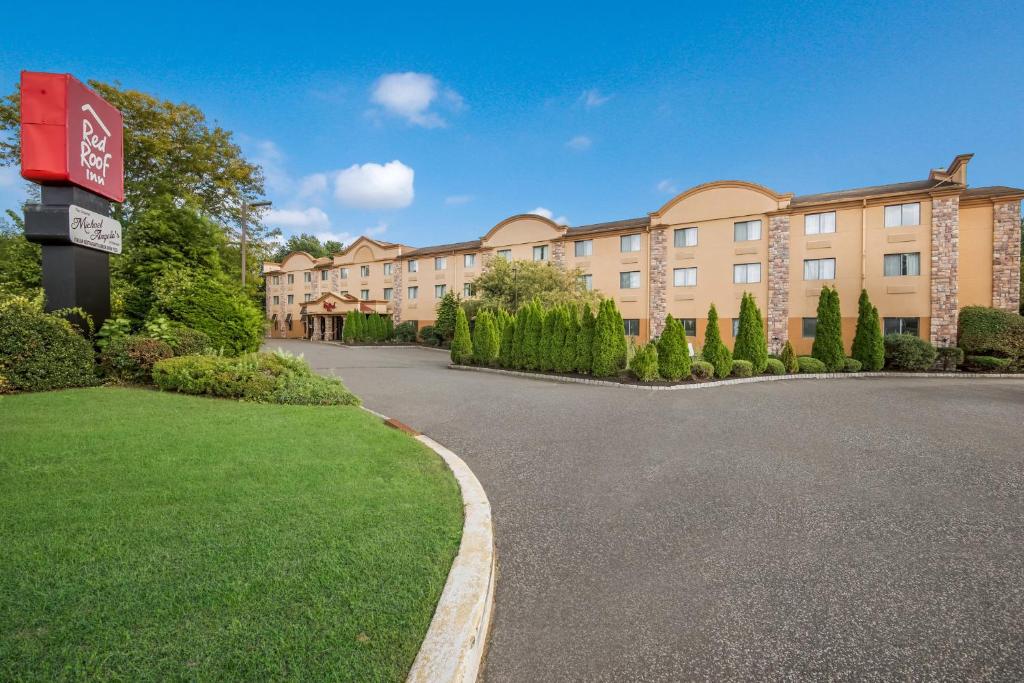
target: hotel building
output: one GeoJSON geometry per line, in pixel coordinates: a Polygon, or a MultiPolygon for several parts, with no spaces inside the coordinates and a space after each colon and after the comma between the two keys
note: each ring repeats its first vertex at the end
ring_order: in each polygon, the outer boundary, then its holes
{"type": "Polygon", "coordinates": [[[412,320],[420,327],[434,322],[438,303],[447,291],[470,297],[473,283],[490,258],[527,259],[580,269],[588,287],[615,300],[625,320],[626,333],[643,341],[659,334],[668,313],[680,320],[699,349],[710,303],[718,308],[722,337],[728,344],[735,336],[742,293],[752,292],[766,319],[769,346],[776,352],[789,339],[798,353],[809,353],[814,334],[818,296],[823,284],[839,289],[846,347],[852,343],[860,291],[866,288],[883,321],[884,331],[916,334],[939,346],[955,345],[958,309],[976,304],[1017,312],[1020,292],[1020,204],[1024,189],[1001,186],[971,188],[967,183],[967,167],[972,155],[958,155],[947,168],[932,170],[924,180],[799,196],[743,181],[716,181],[687,189],[647,216],[582,226],[563,226],[537,215],[516,215],[501,221],[477,240],[419,248],[362,237],[331,258],[314,258],[303,252],[292,252],[279,263],[264,263],[269,336],[339,339],[345,313],[355,310],[391,315],[396,323],[412,320]]]}

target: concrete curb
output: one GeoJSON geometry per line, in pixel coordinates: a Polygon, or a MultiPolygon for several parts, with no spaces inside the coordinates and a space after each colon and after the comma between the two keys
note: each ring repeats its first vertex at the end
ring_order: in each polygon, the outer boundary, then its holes
{"type": "Polygon", "coordinates": [[[667,386],[654,386],[622,383],[596,379],[590,379],[483,367],[448,364],[449,369],[507,375],[551,382],[593,385],[651,391],[668,391],[706,389],[730,385],[791,380],[854,379],[879,377],[960,379],[969,380],[996,379],[1024,379],[1024,374],[998,373],[986,374],[964,373],[935,373],[860,372],[854,373],[826,373],[783,375],[765,375],[756,377],[715,380],[696,383],[667,386]]]}
{"type": "Polygon", "coordinates": [[[454,560],[427,633],[406,680],[410,683],[475,683],[482,665],[493,608],[496,573],[496,564],[490,504],[482,485],[465,462],[448,448],[386,416],[364,407],[367,411],[386,421],[389,425],[405,431],[439,455],[451,470],[459,485],[464,507],[464,523],[459,550],[454,560]]]}

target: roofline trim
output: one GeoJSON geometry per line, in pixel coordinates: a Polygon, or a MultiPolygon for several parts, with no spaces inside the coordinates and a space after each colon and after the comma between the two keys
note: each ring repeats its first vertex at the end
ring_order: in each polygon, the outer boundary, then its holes
{"type": "Polygon", "coordinates": [[[524,219],[531,219],[538,220],[547,224],[563,235],[567,229],[567,226],[559,225],[552,220],[542,215],[526,213],[528,214],[517,214],[509,217],[501,221],[489,230],[485,235],[480,238],[481,242],[487,241],[499,230],[514,221],[524,219]]]}
{"type": "Polygon", "coordinates": [[[780,194],[765,186],[752,182],[740,180],[717,180],[695,186],[678,194],[669,200],[659,209],[648,214],[653,219],[658,218],[685,199],[705,191],[722,188],[735,188],[746,189],[757,192],[775,201],[780,202],[794,197],[793,193],[780,194]]]}

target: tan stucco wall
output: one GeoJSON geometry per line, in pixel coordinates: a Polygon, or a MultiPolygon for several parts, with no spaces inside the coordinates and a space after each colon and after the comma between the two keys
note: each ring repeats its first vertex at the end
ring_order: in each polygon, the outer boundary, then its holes
{"type": "Polygon", "coordinates": [[[982,205],[960,206],[960,263],[958,271],[958,302],[960,307],[975,305],[992,306],[993,282],[993,206],[989,203],[982,205]]]}

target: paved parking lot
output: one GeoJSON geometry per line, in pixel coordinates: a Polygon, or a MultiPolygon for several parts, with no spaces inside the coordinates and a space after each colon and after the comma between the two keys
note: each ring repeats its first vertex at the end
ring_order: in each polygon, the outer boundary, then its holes
{"type": "Polygon", "coordinates": [[[497,607],[485,674],[488,681],[771,679],[1024,679],[1024,381],[896,378],[751,384],[697,391],[657,392],[553,383],[446,369],[447,356],[432,350],[358,348],[276,341],[269,345],[303,353],[319,372],[338,375],[374,409],[402,420],[460,453],[481,480],[493,505],[499,560],[497,607]]]}

